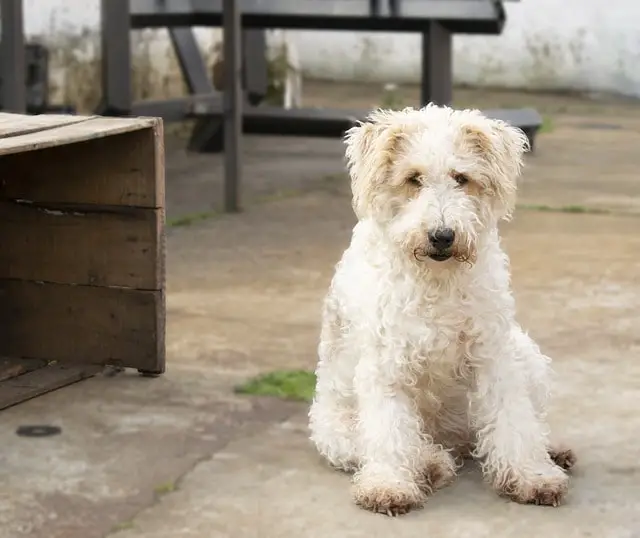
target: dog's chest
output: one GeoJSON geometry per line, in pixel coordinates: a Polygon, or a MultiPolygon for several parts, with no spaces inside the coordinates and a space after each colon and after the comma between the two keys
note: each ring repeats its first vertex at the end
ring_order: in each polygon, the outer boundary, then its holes
{"type": "Polygon", "coordinates": [[[396,290],[397,294],[393,316],[396,320],[393,328],[398,338],[406,343],[409,352],[418,360],[455,362],[461,353],[466,334],[470,327],[470,300],[465,292],[455,289],[445,293],[439,288],[424,288],[408,286],[406,290],[396,290]]]}
{"type": "Polygon", "coordinates": [[[430,298],[422,301],[417,301],[401,314],[399,318],[404,320],[398,326],[400,336],[405,342],[405,358],[409,371],[415,375],[417,381],[416,388],[420,394],[428,393],[442,395],[465,385],[470,377],[470,367],[467,350],[470,343],[469,334],[471,327],[471,321],[464,295],[453,295],[446,297],[430,298]]]}

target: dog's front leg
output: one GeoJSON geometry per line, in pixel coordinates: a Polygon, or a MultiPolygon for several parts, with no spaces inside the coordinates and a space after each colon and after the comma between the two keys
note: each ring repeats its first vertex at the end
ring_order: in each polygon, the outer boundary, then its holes
{"type": "Polygon", "coordinates": [[[390,358],[380,361],[373,359],[363,358],[356,369],[354,383],[357,396],[359,416],[358,435],[362,456],[362,468],[355,474],[353,493],[355,502],[364,508],[389,515],[401,514],[424,504],[428,493],[449,482],[455,476],[455,463],[449,453],[434,444],[430,438],[424,434],[422,421],[414,403],[406,390],[406,379],[402,371],[403,360],[390,358]]]}
{"type": "Polygon", "coordinates": [[[568,477],[551,459],[548,453],[547,427],[531,396],[527,349],[522,346],[518,332],[515,328],[503,335],[494,332],[488,339],[477,342],[470,352],[475,365],[476,385],[470,399],[471,420],[477,436],[476,455],[481,461],[485,475],[499,493],[507,496],[518,502],[557,506],[567,492],[568,477]]]}

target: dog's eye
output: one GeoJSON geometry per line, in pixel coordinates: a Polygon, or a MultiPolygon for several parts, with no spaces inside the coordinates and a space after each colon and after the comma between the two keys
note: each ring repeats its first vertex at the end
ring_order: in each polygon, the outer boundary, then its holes
{"type": "Polygon", "coordinates": [[[454,172],[453,174],[452,172],[452,177],[458,184],[458,185],[462,186],[468,183],[470,179],[466,175],[462,173],[454,172]]]}
{"type": "Polygon", "coordinates": [[[422,187],[422,183],[420,180],[421,175],[416,172],[411,174],[407,177],[406,182],[410,185],[418,187],[422,187]]]}

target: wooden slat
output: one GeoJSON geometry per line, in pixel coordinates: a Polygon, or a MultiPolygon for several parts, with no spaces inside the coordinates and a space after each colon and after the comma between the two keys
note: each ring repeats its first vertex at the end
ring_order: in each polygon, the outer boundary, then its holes
{"type": "Polygon", "coordinates": [[[113,135],[144,129],[152,129],[160,120],[153,118],[110,118],[94,116],[88,120],[59,127],[31,133],[23,135],[0,139],[0,155],[30,151],[101,138],[113,135]]]}
{"type": "Polygon", "coordinates": [[[27,359],[5,358],[0,358],[0,382],[2,382],[15,377],[43,367],[47,366],[47,361],[42,359],[27,359]]]}
{"type": "MultiPolygon", "coordinates": [[[[153,122],[150,127],[73,144],[69,144],[9,155],[0,156],[0,198],[19,199],[45,203],[69,203],[160,207],[164,207],[164,155],[161,123],[153,122]]],[[[87,129],[99,126],[95,121],[75,125],[67,128],[87,129]]],[[[39,136],[48,141],[54,129],[26,136],[39,136]]],[[[114,134],[105,130],[102,135],[114,134]]],[[[27,137],[18,137],[7,140],[16,140],[27,137]]],[[[89,136],[92,131],[88,130],[84,135],[89,136]]]]}
{"type": "Polygon", "coordinates": [[[145,291],[117,288],[52,284],[24,281],[0,280],[0,355],[13,357],[40,358],[65,362],[99,364],[114,364],[159,373],[164,371],[165,355],[165,302],[164,291],[145,291]]]}
{"type": "Polygon", "coordinates": [[[5,138],[23,135],[40,131],[83,122],[93,119],[95,116],[53,115],[55,114],[27,116],[29,115],[5,113],[0,113],[0,138],[5,138]]]}
{"type": "Polygon", "coordinates": [[[53,364],[30,372],[13,379],[0,383],[0,410],[7,408],[27,400],[95,375],[101,370],[101,366],[83,365],[79,366],[58,364],[53,364]]]}
{"type": "Polygon", "coordinates": [[[76,206],[72,209],[33,205],[0,200],[0,236],[2,243],[0,250],[0,278],[31,280],[68,284],[103,286],[114,286],[147,289],[161,289],[164,284],[164,266],[162,228],[162,210],[133,208],[118,206],[105,207],[88,205],[88,210],[83,211],[76,206]]]}

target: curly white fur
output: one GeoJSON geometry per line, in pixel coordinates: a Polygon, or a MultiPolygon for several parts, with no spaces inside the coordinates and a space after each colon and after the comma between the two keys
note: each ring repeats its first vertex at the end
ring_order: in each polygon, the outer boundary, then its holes
{"type": "Polygon", "coordinates": [[[545,415],[549,361],[516,322],[507,256],[500,247],[498,221],[509,217],[515,205],[516,182],[528,143],[523,133],[501,121],[490,120],[477,111],[459,111],[431,105],[419,110],[378,111],[346,134],[346,146],[357,222],[350,245],[338,264],[324,305],[315,397],[310,412],[311,437],[321,454],[335,467],[354,472],[354,499],[361,507],[394,515],[422,505],[428,494],[454,479],[458,456],[474,455],[497,491],[521,502],[557,505],[566,492],[568,478],[564,470],[574,463],[570,451],[560,453],[549,447],[545,415]],[[446,227],[456,233],[452,246],[441,251],[435,248],[429,234],[446,227]]]}

